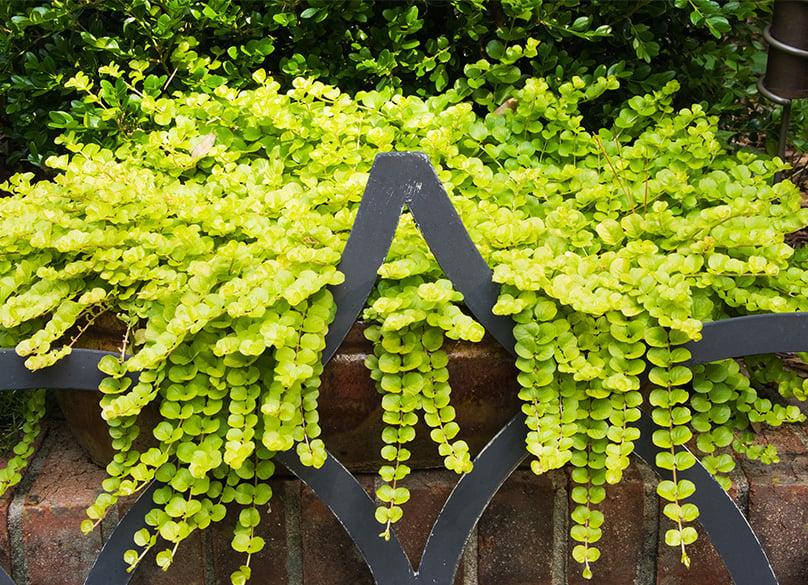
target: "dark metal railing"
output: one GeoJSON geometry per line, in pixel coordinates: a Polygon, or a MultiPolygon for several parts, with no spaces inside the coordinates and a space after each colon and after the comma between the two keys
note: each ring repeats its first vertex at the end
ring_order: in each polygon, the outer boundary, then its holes
{"type": "MultiPolygon", "coordinates": [[[[326,338],[323,363],[330,360],[356,320],[376,282],[377,272],[386,256],[405,205],[409,209],[441,267],[478,321],[513,355],[512,320],[491,313],[499,292],[491,271],[472,242],[428,158],[422,153],[384,153],[377,156],[339,267],[345,275],[344,283],[332,289],[338,311],[326,338]]],[[[388,542],[378,536],[379,528],[374,516],[376,504],[351,474],[331,454],[320,469],[303,466],[293,450],[276,455],[276,459],[307,484],[333,512],[363,555],[377,585],[452,585],[466,542],[493,496],[525,457],[526,426],[521,412],[505,425],[475,459],[473,470],[460,478],[433,525],[418,568],[414,569],[394,532],[388,542]]],[[[691,501],[699,507],[701,522],[736,585],[777,585],[777,580],[760,543],[739,508],[700,463],[678,474],[698,487],[691,501]]],[[[739,318],[704,324],[702,341],[688,344],[691,365],[746,355],[786,351],[808,351],[808,314],[773,314],[739,318]]],[[[96,389],[104,376],[96,367],[104,351],[76,350],[51,368],[29,372],[13,350],[0,350],[0,390],[48,388],[96,389]]],[[[145,515],[151,508],[155,484],[151,485],[122,519],[104,545],[84,585],[125,585],[131,579],[122,555],[132,546],[134,533],[145,525],[145,515]]],[[[650,439],[655,426],[648,415],[643,415],[635,453],[662,477],[670,473],[655,466],[656,448],[650,439]]],[[[1,570],[0,585],[13,585],[13,580],[1,570]]]]}

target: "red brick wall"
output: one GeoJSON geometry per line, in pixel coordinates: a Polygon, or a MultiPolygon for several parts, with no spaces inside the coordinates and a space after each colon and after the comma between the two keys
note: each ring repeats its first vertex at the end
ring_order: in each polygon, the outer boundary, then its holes
{"type": "MultiPolygon", "coordinates": [[[[102,543],[118,518],[109,518],[95,533],[84,537],[79,530],[85,506],[92,502],[105,472],[89,461],[60,421],[52,421],[31,470],[20,487],[0,501],[0,518],[5,529],[0,532],[0,563],[20,585],[74,585],[82,584],[102,543]]],[[[566,472],[560,471],[537,478],[526,470],[517,470],[496,495],[469,542],[456,581],[457,585],[578,585],[586,582],[569,554],[568,530],[569,490],[566,472]]],[[[607,519],[601,544],[602,558],[595,564],[592,585],[729,585],[731,581],[706,536],[690,548],[692,567],[686,570],[679,562],[679,552],[659,543],[668,525],[660,518],[652,471],[635,463],[620,486],[610,486],[603,508],[607,519]]],[[[306,488],[293,479],[275,479],[275,497],[260,529],[267,548],[252,559],[253,583],[273,585],[370,585],[374,581],[349,538],[324,505],[306,488]]],[[[768,438],[781,449],[781,462],[771,466],[744,464],[735,475],[734,497],[749,518],[769,556],[781,585],[805,585],[808,581],[808,441],[804,428],[771,431],[768,438]]],[[[243,560],[229,549],[229,527],[224,524],[190,539],[179,548],[179,559],[165,574],[148,561],[137,570],[131,583],[154,585],[215,585],[229,583],[229,575],[243,560]]],[[[397,531],[411,559],[417,562],[431,526],[457,477],[440,469],[416,472],[408,481],[413,496],[397,531]]],[[[374,475],[364,475],[359,479],[369,492],[374,488],[374,475]]]]}

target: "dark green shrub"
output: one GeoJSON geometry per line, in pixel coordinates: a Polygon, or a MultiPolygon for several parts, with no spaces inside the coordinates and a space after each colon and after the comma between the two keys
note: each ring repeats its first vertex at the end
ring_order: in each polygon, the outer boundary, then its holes
{"type": "Polygon", "coordinates": [[[429,96],[451,87],[471,96],[484,112],[503,103],[527,76],[547,77],[553,87],[578,75],[588,82],[607,73],[621,78],[622,89],[596,104],[581,107],[589,127],[598,127],[614,117],[627,97],[660,88],[673,77],[681,84],[678,106],[698,102],[724,118],[722,124],[731,132],[747,129],[754,80],[762,71],[765,56],[758,36],[771,3],[748,0],[722,3],[711,0],[649,0],[637,2],[507,0],[499,3],[476,0],[379,2],[307,0],[299,2],[231,0],[100,0],[90,3],[83,0],[9,0],[0,5],[0,103],[3,111],[0,122],[10,165],[23,159],[38,166],[54,150],[53,139],[66,128],[82,134],[82,139],[111,146],[147,121],[136,116],[141,96],[161,97],[178,90],[208,91],[223,83],[239,89],[251,85],[251,72],[261,66],[286,87],[298,76],[315,77],[349,92],[390,87],[407,94],[429,96]],[[78,73],[95,89],[92,100],[76,90],[78,73]],[[124,72],[111,80],[106,74],[109,70],[124,72]]]}

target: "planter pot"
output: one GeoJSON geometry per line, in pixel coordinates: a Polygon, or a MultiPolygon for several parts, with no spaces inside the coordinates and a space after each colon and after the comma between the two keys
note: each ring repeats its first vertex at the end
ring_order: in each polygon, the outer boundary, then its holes
{"type": "MultiPolygon", "coordinates": [[[[338,351],[324,368],[319,401],[320,422],[326,447],[351,471],[370,472],[377,470],[380,463],[381,433],[383,428],[380,396],[364,364],[365,358],[372,353],[372,344],[363,337],[364,326],[360,323],[353,327],[338,351]]],[[[511,356],[489,335],[479,343],[446,341],[444,348],[448,355],[452,400],[461,430],[459,437],[469,444],[472,454],[477,453],[519,409],[517,373],[511,356]]],[[[100,416],[100,392],[62,390],[57,392],[57,401],[76,439],[96,464],[105,466],[114,455],[106,423],[100,416]]],[[[113,316],[101,320],[82,337],[82,347],[118,352],[125,331],[113,316]]],[[[429,429],[422,421],[417,428],[417,438],[410,447],[412,452],[411,468],[442,467],[442,460],[429,437],[429,429]]],[[[137,419],[142,432],[136,444],[143,448],[152,440],[150,431],[161,419],[156,408],[150,405],[137,419]]]]}
{"type": "Polygon", "coordinates": [[[773,4],[772,24],[764,30],[764,37],[769,46],[767,66],[764,84],[766,88],[780,98],[795,99],[808,97],[808,36],[805,31],[808,27],[808,0],[778,0],[773,4]]]}

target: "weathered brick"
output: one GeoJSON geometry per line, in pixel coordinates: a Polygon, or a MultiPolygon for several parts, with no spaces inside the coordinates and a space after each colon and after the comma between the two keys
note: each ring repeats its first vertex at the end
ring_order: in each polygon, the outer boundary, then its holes
{"type": "MultiPolygon", "coordinates": [[[[380,438],[383,428],[381,402],[373,381],[364,365],[365,356],[372,353],[372,346],[363,336],[363,325],[352,328],[338,352],[326,366],[323,373],[319,406],[320,422],[327,447],[347,468],[355,472],[376,472],[380,463],[379,451],[383,445],[380,438]]],[[[462,438],[468,442],[472,453],[477,453],[519,409],[517,373],[511,356],[489,335],[480,342],[472,344],[448,340],[443,347],[450,357],[448,367],[452,389],[452,403],[456,410],[462,438]]],[[[442,465],[442,459],[429,437],[429,428],[421,421],[417,426],[416,439],[407,447],[411,452],[410,464],[413,468],[438,467],[442,465]]]]}
{"type": "MultiPolygon", "coordinates": [[[[6,492],[0,500],[0,565],[6,573],[11,574],[11,539],[8,532],[8,508],[14,498],[14,487],[6,492]]],[[[8,459],[0,456],[0,467],[5,468],[8,463],[8,459]]]]}
{"type": "Polygon", "coordinates": [[[752,462],[743,462],[749,486],[749,520],[770,560],[773,569],[781,585],[803,585],[808,582],[808,530],[808,459],[804,444],[791,428],[766,430],[766,440],[778,447],[781,462],[768,465],[752,462]]]}
{"type": "MultiPolygon", "coordinates": [[[[301,495],[301,530],[303,565],[303,580],[306,585],[371,585],[373,581],[370,571],[353,542],[325,504],[307,487],[303,487],[301,495]]],[[[360,482],[368,492],[372,491],[373,477],[361,477],[360,482]]]]}
{"type": "MultiPolygon", "coordinates": [[[[8,530],[9,516],[9,506],[13,498],[13,490],[10,490],[0,498],[0,566],[5,571],[10,574],[11,570],[11,543],[8,530]]],[[[5,461],[1,461],[0,464],[5,465],[5,461]]]]}
{"type": "Polygon", "coordinates": [[[520,585],[528,583],[532,585],[549,585],[552,581],[553,555],[554,487],[551,479],[545,476],[538,477],[526,470],[516,470],[495,496],[480,520],[478,527],[478,585],[520,585]]]}
{"type": "MultiPolygon", "coordinates": [[[[256,529],[256,535],[264,539],[265,545],[263,550],[253,555],[250,560],[250,566],[255,577],[254,582],[283,584],[288,581],[287,565],[288,549],[285,505],[283,498],[289,492],[287,485],[298,485],[296,480],[274,480],[270,482],[273,490],[273,497],[269,505],[261,510],[261,522],[256,529]]],[[[245,555],[232,550],[233,530],[237,522],[239,512],[242,507],[234,505],[228,511],[228,516],[221,522],[211,527],[213,566],[216,583],[229,583],[230,575],[245,562],[245,555]]]]}
{"type": "Polygon", "coordinates": [[[805,505],[808,500],[808,483],[804,476],[794,483],[776,483],[778,478],[764,477],[750,477],[750,521],[764,549],[767,553],[780,585],[803,585],[808,582],[808,537],[808,510],[805,505]]]}
{"type": "MultiPolygon", "coordinates": [[[[86,537],[79,530],[86,506],[93,502],[106,473],[90,463],[76,446],[66,429],[56,420],[40,470],[25,498],[21,516],[30,584],[82,583],[101,546],[101,529],[86,537]]],[[[554,559],[554,523],[563,521],[554,509],[555,489],[550,478],[538,478],[521,469],[508,480],[481,519],[476,538],[476,582],[480,585],[550,584],[565,559],[554,559]]],[[[770,558],[781,585],[804,585],[808,580],[808,457],[802,435],[789,429],[764,430],[765,440],[778,446],[782,462],[769,466],[746,462],[742,465],[749,491],[740,493],[748,504],[750,520],[770,558]]],[[[299,540],[287,530],[287,510],[283,497],[291,485],[294,492],[300,484],[292,480],[274,480],[276,496],[258,531],[268,544],[265,550],[253,557],[254,581],[285,585],[301,575],[289,576],[288,559],[302,557],[303,585],[372,584],[371,574],[350,539],[328,509],[307,489],[302,490],[299,540]]],[[[640,560],[644,502],[642,481],[632,465],[621,485],[609,487],[607,500],[601,505],[607,518],[600,546],[602,558],[593,568],[596,577],[590,583],[637,583],[636,570],[640,560]]],[[[180,546],[175,563],[165,574],[148,557],[134,575],[132,584],[179,584],[228,583],[230,574],[244,559],[230,550],[230,528],[223,523],[208,535],[195,535],[180,546]]],[[[407,552],[416,562],[420,558],[430,527],[458,478],[455,474],[441,470],[416,471],[406,480],[413,497],[405,506],[405,516],[396,528],[407,552]]],[[[689,570],[679,564],[680,550],[659,544],[656,562],[656,585],[703,583],[729,585],[729,575],[705,534],[688,549],[692,563],[689,570]]],[[[10,495],[0,502],[0,565],[7,561],[10,549],[6,525],[10,495]]],[[[583,585],[579,568],[567,557],[568,585],[583,585]]],[[[362,477],[362,485],[371,493],[375,476],[362,477]]],[[[670,522],[663,518],[659,536],[662,540],[670,522]]],[[[456,583],[462,583],[462,566],[456,583]]],[[[475,582],[470,573],[466,582],[475,582]]],[[[128,504],[121,503],[121,514],[128,504]]]]}
{"type": "Polygon", "coordinates": [[[669,529],[675,527],[673,521],[662,517],[660,527],[660,541],[657,556],[657,585],[691,585],[695,583],[703,583],[713,585],[732,585],[732,580],[720,557],[713,546],[708,536],[697,522],[694,525],[698,533],[698,540],[685,548],[690,559],[690,569],[681,563],[681,548],[668,546],[664,543],[665,532],[669,529]]]}
{"type": "MultiPolygon", "coordinates": [[[[9,531],[10,507],[19,486],[15,486],[7,491],[0,499],[0,565],[6,573],[10,575],[12,571],[12,539],[9,531]]],[[[40,434],[34,442],[33,447],[33,453],[30,457],[28,462],[29,466],[33,464],[38,455],[51,424],[47,420],[42,422],[40,434]]],[[[5,468],[8,463],[8,458],[0,457],[0,468],[5,468]]],[[[23,470],[23,474],[30,473],[30,467],[23,470]]]]}
{"type": "Polygon", "coordinates": [[[158,541],[158,545],[147,554],[135,571],[130,581],[130,585],[175,585],[179,584],[188,585],[205,585],[204,562],[205,553],[202,536],[197,532],[184,540],[178,548],[172,564],[164,571],[155,563],[155,556],[161,550],[174,547],[171,543],[158,541]]]}
{"type": "MultiPolygon", "coordinates": [[[[691,584],[695,582],[719,585],[732,585],[733,581],[721,557],[715,548],[709,536],[698,521],[691,524],[697,531],[698,537],[696,542],[686,546],[686,552],[690,560],[689,568],[682,563],[682,552],[681,547],[673,547],[665,544],[665,535],[668,530],[675,528],[676,524],[661,512],[667,502],[660,499],[659,508],[659,539],[657,551],[657,585],[668,585],[691,584]]],[[[739,500],[742,496],[737,484],[734,481],[728,492],[729,496],[743,509],[739,500]]]]}
{"type": "MultiPolygon", "coordinates": [[[[594,575],[592,580],[587,580],[582,577],[583,566],[574,561],[570,553],[568,560],[568,585],[627,583],[636,583],[643,552],[643,540],[645,536],[644,495],[645,486],[636,465],[632,464],[624,473],[623,480],[617,485],[606,486],[606,499],[596,507],[604,513],[604,521],[601,540],[594,545],[601,551],[601,558],[591,566],[594,575]]],[[[569,551],[579,543],[569,539],[569,551]]],[[[570,499],[570,509],[572,510],[578,505],[570,499]]]]}
{"type": "MultiPolygon", "coordinates": [[[[444,470],[426,470],[414,473],[404,481],[404,485],[409,488],[411,496],[410,500],[402,506],[405,515],[395,526],[395,530],[399,537],[410,561],[413,566],[417,567],[420,561],[433,525],[460,476],[453,472],[444,470]]],[[[458,569],[455,583],[462,583],[463,568],[461,563],[458,569]]]]}
{"type": "Polygon", "coordinates": [[[83,582],[101,548],[100,528],[88,535],[83,535],[80,529],[81,522],[86,518],[85,508],[94,501],[106,472],[92,464],[64,426],[52,425],[48,441],[52,451],[44,460],[39,474],[26,496],[22,514],[23,539],[25,547],[25,555],[30,582],[39,585],[72,585],[83,582]]]}
{"type": "Polygon", "coordinates": [[[409,501],[402,506],[405,515],[394,527],[413,566],[417,566],[421,557],[433,524],[458,478],[456,474],[443,470],[428,470],[415,473],[406,479],[402,484],[409,488],[411,497],[409,501]]]}

